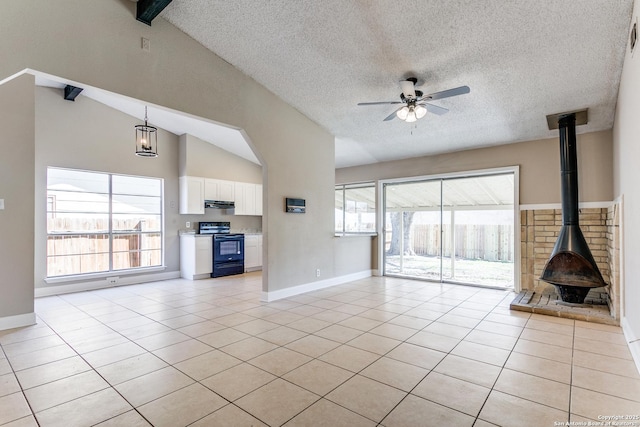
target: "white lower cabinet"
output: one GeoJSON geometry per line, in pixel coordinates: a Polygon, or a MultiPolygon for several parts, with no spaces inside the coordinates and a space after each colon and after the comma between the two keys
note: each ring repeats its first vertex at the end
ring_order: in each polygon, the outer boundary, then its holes
{"type": "Polygon", "coordinates": [[[180,263],[181,277],[191,280],[206,278],[210,278],[212,272],[213,260],[212,235],[192,235],[184,235],[180,236],[180,263]]]}
{"type": "Polygon", "coordinates": [[[245,234],[245,271],[254,271],[262,269],[262,234],[245,234]]]}

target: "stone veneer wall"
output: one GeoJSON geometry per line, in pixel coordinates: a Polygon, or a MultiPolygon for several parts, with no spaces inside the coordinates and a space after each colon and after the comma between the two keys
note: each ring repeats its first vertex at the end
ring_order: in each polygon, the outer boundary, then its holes
{"type": "MultiPolygon", "coordinates": [[[[561,209],[541,209],[537,210],[521,210],[521,284],[522,290],[533,290],[541,293],[548,283],[538,280],[556,242],[562,222],[561,209]]],[[[619,254],[619,239],[618,235],[617,210],[615,206],[607,208],[583,208],[579,210],[580,227],[603,277],[607,284],[606,289],[609,295],[610,301],[609,305],[612,316],[618,318],[619,314],[618,268],[616,267],[619,254]],[[610,271],[614,272],[612,280],[610,271]]]]}
{"type": "Polygon", "coordinates": [[[619,204],[614,204],[607,209],[607,218],[606,222],[607,226],[607,245],[609,269],[609,284],[608,288],[609,306],[613,318],[620,319],[620,268],[620,225],[619,204]]]}

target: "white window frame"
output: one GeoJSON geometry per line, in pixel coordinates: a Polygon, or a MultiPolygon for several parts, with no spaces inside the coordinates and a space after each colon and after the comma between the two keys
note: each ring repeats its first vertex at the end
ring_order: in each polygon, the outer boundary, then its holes
{"type": "MultiPolygon", "coordinates": [[[[105,232],[100,231],[92,232],[50,233],[47,229],[45,236],[46,258],[49,258],[47,242],[50,236],[69,235],[67,236],[80,235],[104,235],[108,237],[109,243],[108,255],[109,261],[109,269],[96,272],[80,273],[75,273],[64,275],[48,276],[44,279],[46,283],[59,283],[71,280],[106,277],[116,275],[122,275],[160,271],[165,270],[165,234],[164,193],[164,179],[155,177],[140,176],[107,172],[54,167],[47,167],[47,174],[50,169],[55,169],[100,174],[108,176],[108,230],[105,232]],[[114,236],[125,234],[136,234],[131,231],[113,231],[113,224],[114,212],[113,205],[113,177],[128,177],[149,179],[158,181],[160,186],[160,229],[151,231],[140,231],[139,234],[160,234],[160,262],[158,265],[120,269],[114,269],[113,260],[114,255],[113,246],[113,242],[114,236]]],[[[47,197],[46,210],[46,214],[47,218],[55,217],[55,212],[49,212],[49,208],[56,205],[55,197],[49,196],[49,183],[48,179],[45,192],[47,197]]],[[[47,275],[49,274],[47,265],[45,269],[47,275]]],[[[103,193],[89,193],[92,194],[105,194],[103,193]]]]}
{"type": "Polygon", "coordinates": [[[337,224],[334,224],[335,235],[339,236],[350,235],[376,235],[377,226],[377,220],[378,216],[377,212],[378,206],[376,198],[377,198],[377,190],[376,183],[372,181],[373,182],[351,183],[335,185],[335,191],[342,191],[342,229],[338,230],[337,224]],[[353,189],[357,189],[359,188],[371,188],[374,196],[374,200],[371,206],[373,207],[374,211],[372,213],[375,219],[373,231],[346,231],[346,196],[347,190],[353,189]]]}
{"type": "MultiPolygon", "coordinates": [[[[517,293],[522,290],[521,281],[521,234],[519,185],[520,177],[519,165],[501,167],[435,174],[412,177],[397,178],[380,180],[377,183],[377,194],[380,195],[384,194],[384,186],[388,184],[417,181],[426,181],[439,179],[460,178],[507,173],[513,173],[514,177],[514,286],[513,290],[517,293]]],[[[384,217],[385,209],[385,202],[384,197],[378,197],[377,204],[377,230],[379,236],[384,236],[385,230],[385,221],[384,217]]],[[[378,240],[377,253],[378,251],[378,260],[384,263],[384,238],[378,240]]],[[[380,271],[383,271],[383,264],[380,267],[380,271]]]]}

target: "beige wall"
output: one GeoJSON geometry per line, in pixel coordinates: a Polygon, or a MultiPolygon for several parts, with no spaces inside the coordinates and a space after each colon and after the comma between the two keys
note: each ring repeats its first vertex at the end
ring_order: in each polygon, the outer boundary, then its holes
{"type": "MultiPolygon", "coordinates": [[[[135,20],[135,2],[120,0],[97,0],[44,2],[36,0],[8,0],[3,3],[0,19],[0,80],[29,68],[65,78],[82,85],[89,85],[243,129],[262,163],[265,200],[263,219],[263,234],[268,258],[263,270],[263,289],[271,291],[316,281],[315,269],[320,268],[328,278],[335,275],[333,251],[334,155],[334,137],[251,79],[159,17],[149,27],[135,20]],[[286,214],[283,209],[284,197],[301,197],[307,199],[307,213],[303,215],[286,214]],[[146,54],[140,48],[141,36],[151,40],[152,51],[146,54]],[[63,25],[70,17],[74,16],[74,25],[63,25]],[[24,16],[29,16],[29,25],[25,25],[24,16]]],[[[22,193],[23,200],[33,203],[34,192],[22,193]]],[[[20,258],[33,257],[33,247],[19,254],[20,258]]],[[[21,278],[31,282],[24,295],[33,291],[33,276],[21,278]]],[[[33,208],[23,214],[33,216],[33,208]]]]}
{"type": "MultiPolygon", "coordinates": [[[[627,337],[634,341],[631,345],[637,365],[640,369],[640,312],[638,308],[640,304],[640,264],[637,259],[640,252],[640,223],[639,219],[640,205],[640,145],[639,141],[640,123],[637,116],[640,109],[640,58],[637,45],[633,56],[627,48],[620,86],[613,132],[614,150],[614,196],[622,200],[622,214],[621,219],[622,241],[621,254],[622,268],[620,276],[621,286],[623,326],[626,326],[627,337]]],[[[640,3],[636,1],[632,19],[634,23],[640,13],[640,3]]]]}
{"type": "MultiPolygon", "coordinates": [[[[179,151],[179,177],[185,175],[262,184],[263,170],[261,166],[219,148],[192,135],[185,134],[178,137],[179,151]]],[[[233,232],[262,232],[262,216],[232,215],[225,210],[211,209],[205,209],[205,215],[182,215],[181,220],[184,226],[189,220],[192,229],[197,229],[197,223],[201,221],[221,221],[230,222],[233,232]]]]}
{"type": "Polygon", "coordinates": [[[355,272],[372,270],[373,258],[376,252],[372,250],[373,245],[371,241],[376,238],[371,236],[344,236],[335,238],[333,255],[336,268],[335,275],[345,275],[355,272]]]}
{"type": "Polygon", "coordinates": [[[33,268],[34,264],[33,252],[34,232],[34,164],[35,136],[34,121],[35,109],[34,80],[32,76],[23,76],[0,87],[0,199],[4,199],[5,207],[0,213],[0,327],[2,330],[2,318],[32,314],[34,310],[33,268]]]}
{"type": "Polygon", "coordinates": [[[180,165],[179,176],[185,176],[185,175],[262,184],[262,167],[252,162],[238,156],[232,154],[214,145],[200,139],[192,135],[185,134],[180,136],[180,165]]]}
{"type": "Polygon", "coordinates": [[[166,271],[179,271],[179,248],[178,229],[184,225],[178,211],[178,180],[177,167],[178,151],[177,136],[161,129],[158,130],[158,149],[161,154],[156,158],[145,158],[134,155],[134,126],[140,124],[139,120],[83,96],[78,96],[74,102],[63,100],[61,89],[37,87],[36,91],[35,216],[35,287],[54,286],[43,283],[46,276],[46,175],[49,166],[163,178],[165,194],[164,206],[165,220],[165,237],[164,242],[166,271]]]}
{"type": "MultiPolygon", "coordinates": [[[[207,208],[204,215],[179,215],[178,162],[179,137],[162,129],[158,130],[158,147],[161,154],[156,158],[146,158],[135,156],[133,152],[134,142],[132,129],[141,121],[83,96],[77,97],[74,103],[63,99],[61,89],[37,87],[35,92],[36,110],[35,178],[35,287],[57,286],[43,282],[46,276],[46,174],[48,166],[134,175],[158,177],[164,179],[165,262],[166,272],[180,272],[178,230],[183,229],[188,220],[194,229],[199,221],[229,221],[234,230],[260,231],[262,218],[227,215],[222,211],[207,208]]],[[[243,165],[251,172],[249,178],[261,177],[261,167],[195,138],[195,144],[202,145],[197,152],[203,163],[209,161],[214,171],[223,163],[243,165]]]]}
{"type": "MultiPolygon", "coordinates": [[[[451,153],[433,156],[422,157],[340,169],[336,169],[336,183],[345,183],[459,172],[520,165],[520,204],[544,204],[560,202],[560,176],[559,143],[557,138],[553,138],[451,153]]],[[[613,197],[612,167],[612,135],[611,130],[577,135],[579,179],[579,198],[581,202],[592,202],[611,201],[613,197]]]]}

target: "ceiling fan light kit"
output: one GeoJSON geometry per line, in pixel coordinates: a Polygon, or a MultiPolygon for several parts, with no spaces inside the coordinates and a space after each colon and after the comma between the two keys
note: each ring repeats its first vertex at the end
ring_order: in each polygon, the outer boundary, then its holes
{"type": "Polygon", "coordinates": [[[408,116],[410,109],[409,111],[409,107],[405,106],[396,111],[396,115],[399,119],[404,120],[406,120],[408,116]]]}
{"type": "Polygon", "coordinates": [[[439,115],[444,114],[450,110],[427,102],[425,101],[440,99],[465,94],[470,92],[469,86],[462,86],[435,93],[424,95],[422,91],[416,89],[417,78],[411,77],[400,82],[402,92],[400,95],[400,101],[367,102],[363,103],[358,103],[358,105],[374,105],[397,104],[405,104],[384,119],[384,121],[392,120],[395,117],[407,122],[412,123],[422,118],[429,112],[439,115]]]}
{"type": "Polygon", "coordinates": [[[427,111],[426,108],[421,105],[408,105],[410,106],[405,106],[396,111],[396,116],[400,119],[407,122],[412,123],[425,116],[427,111]]]}

